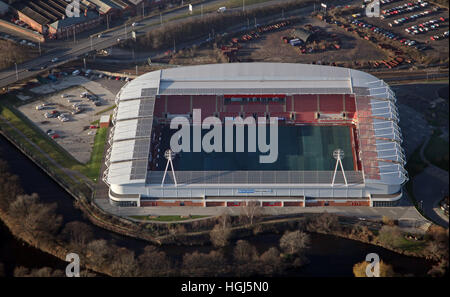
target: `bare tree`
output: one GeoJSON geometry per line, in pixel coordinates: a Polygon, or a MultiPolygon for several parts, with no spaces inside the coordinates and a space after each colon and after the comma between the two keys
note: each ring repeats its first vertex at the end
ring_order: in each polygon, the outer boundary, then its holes
{"type": "Polygon", "coordinates": [[[305,249],[309,247],[310,243],[310,238],[308,234],[304,232],[298,230],[292,232],[286,231],[280,240],[280,248],[281,248],[288,254],[299,254],[305,249]]]}
{"type": "Polygon", "coordinates": [[[111,244],[107,241],[103,239],[99,239],[101,240],[95,240],[91,242],[87,245],[86,251],[86,255],[91,261],[97,265],[103,265],[108,262],[109,262],[112,256],[112,249],[111,244]]]}
{"type": "Polygon", "coordinates": [[[171,268],[170,262],[166,255],[163,251],[159,251],[156,247],[150,245],[145,247],[144,251],[138,258],[138,262],[140,269],[140,276],[144,276],[149,277],[167,275],[167,274],[171,268]]]}
{"type": "Polygon", "coordinates": [[[19,195],[9,208],[9,212],[12,216],[21,219],[23,231],[35,235],[55,234],[60,228],[62,221],[62,216],[56,214],[56,203],[50,204],[40,203],[38,195],[34,193],[31,195],[19,195]]]}
{"type": "Polygon", "coordinates": [[[260,271],[266,274],[270,275],[277,272],[282,270],[283,264],[281,259],[279,250],[275,247],[272,247],[269,249],[261,255],[259,260],[261,265],[262,266],[260,271]]]}
{"type": "Polygon", "coordinates": [[[220,224],[216,224],[210,233],[210,239],[214,246],[219,247],[225,247],[228,243],[231,233],[231,232],[230,228],[226,227],[224,227],[220,224]]]}
{"type": "Polygon", "coordinates": [[[63,238],[68,241],[72,244],[76,246],[83,247],[94,238],[92,227],[85,223],[77,221],[73,221],[66,224],[62,232],[63,238]]]}
{"type": "Polygon", "coordinates": [[[260,201],[251,200],[247,200],[245,205],[241,206],[241,218],[244,218],[247,224],[252,225],[253,225],[254,221],[254,219],[261,215],[262,211],[262,209],[260,201]]]}
{"type": "Polygon", "coordinates": [[[113,276],[120,277],[131,277],[138,276],[139,271],[137,263],[134,252],[125,248],[120,248],[116,250],[116,251],[112,260],[111,269],[113,276]]]}
{"type": "Polygon", "coordinates": [[[192,253],[188,253],[183,256],[183,269],[185,270],[184,274],[188,274],[191,276],[217,276],[221,274],[225,269],[226,263],[223,254],[220,252],[214,250],[207,254],[201,253],[196,251],[192,253]]]}
{"type": "Polygon", "coordinates": [[[248,263],[254,261],[258,259],[258,253],[255,247],[246,241],[244,240],[238,240],[234,249],[233,253],[235,261],[239,263],[248,263]]]}

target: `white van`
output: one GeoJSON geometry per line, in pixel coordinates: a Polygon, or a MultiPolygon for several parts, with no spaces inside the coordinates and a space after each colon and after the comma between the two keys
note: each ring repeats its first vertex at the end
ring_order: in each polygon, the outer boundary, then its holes
{"type": "Polygon", "coordinates": [[[217,11],[217,13],[224,13],[226,11],[226,7],[220,7],[217,11]]]}

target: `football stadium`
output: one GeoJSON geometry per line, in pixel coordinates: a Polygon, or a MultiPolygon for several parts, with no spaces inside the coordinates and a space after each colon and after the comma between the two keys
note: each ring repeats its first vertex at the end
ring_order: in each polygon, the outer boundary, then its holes
{"type": "MultiPolygon", "coordinates": [[[[112,205],[141,207],[146,206],[246,206],[250,201],[261,206],[296,207],[325,206],[395,206],[402,197],[402,186],[409,179],[404,168],[405,161],[395,95],[386,83],[367,73],[345,68],[306,64],[264,63],[231,63],[173,68],[147,73],[126,84],[117,95],[110,134],[103,180],[109,187],[109,198],[112,205]],[[276,121],[278,134],[276,161],[268,163],[260,163],[261,153],[250,150],[246,139],[244,149],[230,152],[224,150],[209,152],[198,150],[182,151],[175,153],[171,150],[171,138],[178,130],[171,126],[172,120],[181,118],[194,127],[209,117],[214,117],[226,126],[237,127],[237,119],[253,118],[257,120],[276,121]]],[[[237,135],[232,128],[232,145],[236,145],[237,135]]],[[[250,124],[244,132],[244,139],[249,138],[250,124]]],[[[269,135],[265,141],[271,140],[272,130],[267,129],[269,135]]],[[[223,143],[230,140],[223,136],[227,133],[222,131],[223,143]]],[[[209,132],[201,129],[201,137],[209,132]]],[[[192,136],[188,143],[195,142],[192,136]]]]}

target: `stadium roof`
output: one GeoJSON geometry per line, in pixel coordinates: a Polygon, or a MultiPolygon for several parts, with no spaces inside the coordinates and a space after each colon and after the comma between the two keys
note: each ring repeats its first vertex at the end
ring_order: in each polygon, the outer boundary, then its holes
{"type": "MultiPolygon", "coordinates": [[[[153,173],[147,175],[148,161],[150,151],[154,104],[156,95],[179,94],[187,95],[224,94],[355,94],[359,117],[357,124],[361,134],[360,146],[364,181],[389,184],[402,184],[407,178],[404,168],[404,155],[401,146],[401,134],[397,124],[398,118],[395,103],[395,97],[389,87],[382,81],[369,74],[359,71],[345,68],[304,64],[260,63],[238,63],[234,64],[216,64],[166,69],[147,73],[128,83],[119,93],[116,100],[117,108],[113,116],[114,127],[110,136],[111,147],[107,159],[110,165],[106,174],[106,181],[111,184],[145,183],[159,178],[153,173]],[[127,146],[130,152],[123,152],[127,146]],[[147,138],[142,141],[136,141],[140,138],[147,138]],[[127,141],[125,146],[121,141],[127,141]]],[[[192,179],[186,176],[186,181],[192,179]]]]}

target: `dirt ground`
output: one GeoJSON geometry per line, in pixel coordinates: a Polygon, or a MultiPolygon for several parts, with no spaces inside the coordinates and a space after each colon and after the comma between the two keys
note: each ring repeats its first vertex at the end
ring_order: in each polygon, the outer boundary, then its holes
{"type": "Polygon", "coordinates": [[[338,62],[351,62],[357,60],[362,61],[383,59],[387,57],[384,52],[365,40],[362,40],[354,35],[334,26],[331,26],[312,17],[307,17],[304,22],[289,27],[283,30],[264,34],[259,40],[243,43],[243,48],[240,52],[239,58],[243,61],[278,62],[305,63],[317,62],[319,61],[327,63],[338,62]],[[281,38],[284,36],[289,36],[291,32],[294,28],[299,28],[307,24],[310,24],[330,34],[336,34],[341,41],[341,48],[338,50],[326,50],[323,52],[300,54],[298,48],[282,42],[281,38]]]}

